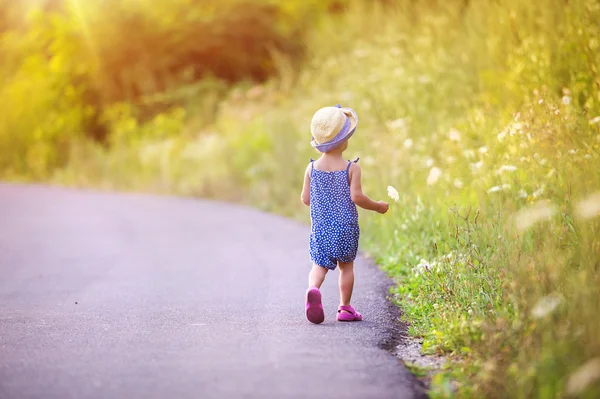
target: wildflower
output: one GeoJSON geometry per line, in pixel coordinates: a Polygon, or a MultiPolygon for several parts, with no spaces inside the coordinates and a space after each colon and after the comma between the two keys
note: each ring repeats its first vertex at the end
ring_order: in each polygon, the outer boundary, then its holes
{"type": "Polygon", "coordinates": [[[527,191],[526,191],[522,189],[520,191],[519,189],[518,197],[521,198],[527,198],[528,196],[528,195],[527,191]]]}
{"type": "Polygon", "coordinates": [[[588,122],[591,124],[595,124],[600,122],[600,116],[597,116],[595,117],[588,122]]]}
{"type": "Polygon", "coordinates": [[[506,130],[503,130],[502,132],[497,135],[497,138],[500,142],[501,141],[505,138],[508,133],[506,130]]]}
{"type": "Polygon", "coordinates": [[[413,140],[409,138],[407,138],[404,142],[403,144],[406,149],[410,149],[413,145],[413,140]]]}
{"type": "Polygon", "coordinates": [[[457,142],[461,140],[461,136],[459,131],[455,129],[450,129],[449,133],[449,137],[451,141],[455,141],[457,142]]]}
{"type": "Polygon", "coordinates": [[[392,199],[397,202],[399,199],[399,194],[397,190],[393,187],[392,186],[388,186],[387,189],[388,196],[392,199]]]}
{"type": "Polygon", "coordinates": [[[425,166],[428,167],[428,168],[433,166],[434,162],[434,160],[430,158],[428,158],[425,162],[425,166]]]}
{"type": "Polygon", "coordinates": [[[594,194],[579,202],[576,206],[576,210],[579,217],[586,219],[594,217],[600,214],[600,191],[594,194]]]}
{"type": "Polygon", "coordinates": [[[542,186],[537,190],[532,193],[532,195],[534,198],[538,198],[540,196],[544,193],[544,187],[542,186]]]}
{"type": "Polygon", "coordinates": [[[571,98],[568,96],[566,95],[562,97],[562,103],[565,105],[569,105],[571,102],[571,98]]]}
{"type": "Polygon", "coordinates": [[[572,155],[573,155],[577,153],[577,150],[573,149],[571,149],[567,152],[572,155]]]}
{"type": "Polygon", "coordinates": [[[456,161],[456,157],[452,156],[448,156],[447,158],[447,162],[450,163],[454,163],[456,161]]]}
{"type": "Polygon", "coordinates": [[[530,207],[525,208],[521,210],[516,214],[515,218],[516,226],[519,231],[523,231],[539,221],[547,220],[551,218],[555,211],[555,209],[550,205],[548,201],[542,201],[530,207]]]}
{"type": "Polygon", "coordinates": [[[500,186],[494,186],[487,190],[489,191],[486,192],[491,193],[498,192],[503,190],[508,189],[511,187],[509,184],[504,184],[500,186]]]}
{"type": "Polygon", "coordinates": [[[483,146],[478,149],[479,153],[484,154],[488,152],[488,148],[485,146],[483,146]]]}
{"type": "Polygon", "coordinates": [[[475,163],[471,163],[470,166],[472,170],[476,170],[481,169],[481,168],[483,165],[483,161],[479,161],[475,163]]]}
{"type": "Polygon", "coordinates": [[[432,185],[436,183],[440,177],[442,173],[441,169],[437,168],[438,167],[433,167],[430,171],[428,176],[426,182],[428,185],[432,185]]]}
{"type": "Polygon", "coordinates": [[[589,386],[597,381],[600,377],[600,357],[596,357],[588,361],[569,376],[566,387],[566,393],[572,396],[576,396],[584,391],[589,386]]]}
{"type": "Polygon", "coordinates": [[[561,301],[559,297],[555,294],[551,294],[543,297],[539,299],[532,309],[531,314],[533,318],[538,319],[545,317],[551,313],[557,308],[561,301]]]}
{"type": "Polygon", "coordinates": [[[455,179],[453,183],[454,187],[459,188],[459,189],[463,187],[463,182],[459,179],[455,179]]]}
{"type": "Polygon", "coordinates": [[[503,165],[503,166],[499,168],[498,173],[507,172],[513,172],[517,170],[518,169],[516,166],[510,165],[503,165]]]}

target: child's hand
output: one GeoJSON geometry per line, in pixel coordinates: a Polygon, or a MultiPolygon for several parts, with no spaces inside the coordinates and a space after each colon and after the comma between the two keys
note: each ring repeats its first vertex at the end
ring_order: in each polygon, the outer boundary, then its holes
{"type": "Polygon", "coordinates": [[[377,212],[381,214],[385,214],[388,210],[389,209],[389,205],[387,202],[383,201],[378,201],[378,207],[377,212]]]}

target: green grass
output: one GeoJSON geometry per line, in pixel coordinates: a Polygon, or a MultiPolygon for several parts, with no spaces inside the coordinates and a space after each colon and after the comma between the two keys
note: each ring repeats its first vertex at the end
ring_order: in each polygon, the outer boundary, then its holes
{"type": "Polygon", "coordinates": [[[472,1],[467,9],[452,1],[433,6],[403,6],[395,10],[357,4],[345,14],[326,17],[311,30],[307,44],[311,62],[298,72],[282,57],[277,61],[281,77],[257,88],[233,91],[220,105],[215,122],[198,130],[190,128],[196,114],[188,108],[175,109],[141,125],[124,110],[113,121],[110,150],[82,140],[71,146],[70,165],[54,174],[52,180],[58,184],[100,186],[108,189],[153,191],[212,197],[249,204],[307,221],[307,214],[299,200],[303,171],[311,155],[309,125],[312,114],[320,107],[340,102],[357,110],[361,123],[350,143],[347,158],[361,157],[365,192],[376,199],[385,199],[388,184],[401,193],[385,216],[362,213],[363,246],[395,281],[394,296],[410,324],[410,333],[423,339],[423,351],[449,356],[452,363],[432,380],[432,397],[487,398],[599,398],[600,386],[594,359],[600,358],[600,225],[598,199],[592,196],[600,190],[600,24],[600,3],[591,0],[521,2],[516,0],[472,1]]]}

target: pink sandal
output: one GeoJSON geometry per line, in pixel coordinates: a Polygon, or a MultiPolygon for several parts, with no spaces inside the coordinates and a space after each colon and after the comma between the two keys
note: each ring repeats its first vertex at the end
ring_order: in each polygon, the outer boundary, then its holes
{"type": "Polygon", "coordinates": [[[319,324],[323,322],[325,317],[321,299],[321,294],[318,288],[312,287],[307,290],[306,295],[306,317],[310,322],[315,324],[319,324]]]}
{"type": "Polygon", "coordinates": [[[354,308],[352,306],[348,305],[341,305],[338,309],[337,321],[360,321],[362,320],[362,316],[360,313],[356,312],[354,308]]]}

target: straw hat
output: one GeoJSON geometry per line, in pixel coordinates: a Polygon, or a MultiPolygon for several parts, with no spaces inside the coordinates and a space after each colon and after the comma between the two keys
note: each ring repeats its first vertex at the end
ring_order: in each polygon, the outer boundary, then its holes
{"type": "Polygon", "coordinates": [[[335,148],[353,135],[358,123],[358,118],[356,112],[350,108],[342,108],[340,103],[333,107],[326,107],[322,108],[315,113],[312,119],[311,126],[312,140],[310,144],[320,152],[327,152],[335,148]]]}

